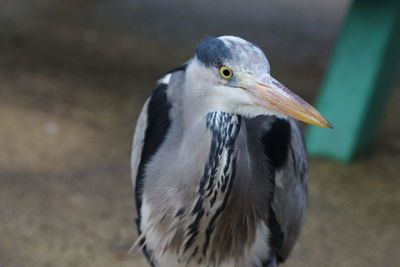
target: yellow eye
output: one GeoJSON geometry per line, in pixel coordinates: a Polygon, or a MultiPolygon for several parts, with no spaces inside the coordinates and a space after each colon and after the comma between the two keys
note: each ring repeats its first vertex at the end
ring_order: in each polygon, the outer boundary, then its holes
{"type": "Polygon", "coordinates": [[[219,73],[221,77],[225,79],[229,79],[232,78],[233,74],[233,71],[231,69],[224,65],[221,65],[219,68],[219,73]]]}

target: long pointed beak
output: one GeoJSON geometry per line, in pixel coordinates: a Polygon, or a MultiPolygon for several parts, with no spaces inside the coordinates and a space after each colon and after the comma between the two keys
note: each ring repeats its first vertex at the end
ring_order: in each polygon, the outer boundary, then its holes
{"type": "Polygon", "coordinates": [[[313,107],[301,98],[273,78],[269,76],[266,82],[262,82],[254,81],[249,85],[245,87],[252,95],[256,104],[276,112],[290,116],[304,122],[328,128],[333,128],[333,126],[313,107]]]}

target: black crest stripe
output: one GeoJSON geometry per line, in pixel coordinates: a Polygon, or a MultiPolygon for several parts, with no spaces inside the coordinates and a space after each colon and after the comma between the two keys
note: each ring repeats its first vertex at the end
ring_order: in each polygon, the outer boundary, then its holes
{"type": "Polygon", "coordinates": [[[195,50],[195,54],[200,61],[207,66],[213,66],[217,67],[226,61],[232,58],[232,56],[229,48],[225,45],[223,41],[218,38],[212,37],[207,37],[201,41],[197,46],[195,50]]]}
{"type": "Polygon", "coordinates": [[[168,74],[169,74],[179,71],[185,71],[187,67],[187,63],[185,63],[169,71],[168,74]]]}

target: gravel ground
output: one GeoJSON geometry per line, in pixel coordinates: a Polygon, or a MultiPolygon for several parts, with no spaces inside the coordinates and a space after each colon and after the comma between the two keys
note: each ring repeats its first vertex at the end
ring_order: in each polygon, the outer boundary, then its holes
{"type": "MultiPolygon", "coordinates": [[[[213,35],[231,33],[243,36],[257,43],[267,51],[275,76],[308,100],[313,100],[323,75],[335,37],[347,6],[347,1],[303,1],[301,6],[294,1],[250,1],[247,7],[240,1],[217,1],[212,9],[213,1],[195,2],[183,6],[184,0],[172,0],[168,5],[161,1],[65,1],[36,0],[28,3],[22,0],[5,0],[0,5],[0,129],[0,267],[41,266],[147,266],[139,253],[126,254],[135,239],[133,195],[129,175],[129,154],[134,123],[143,102],[156,80],[162,73],[184,61],[191,55],[194,44],[205,34],[213,35]]],[[[400,83],[397,82],[377,139],[370,152],[349,165],[311,158],[310,200],[305,226],[293,254],[284,266],[364,266],[398,266],[400,239],[400,164],[400,125],[397,120],[400,113],[400,83]]]]}

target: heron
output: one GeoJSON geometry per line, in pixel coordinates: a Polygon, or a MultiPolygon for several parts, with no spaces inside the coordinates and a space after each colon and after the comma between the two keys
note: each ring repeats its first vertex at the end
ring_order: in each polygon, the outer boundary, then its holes
{"type": "Polygon", "coordinates": [[[160,79],[157,87],[146,101],[138,118],[134,135],[131,163],[137,214],[136,222],[139,234],[137,243],[151,266],[162,267],[200,266],[215,267],[273,267],[286,260],[299,236],[307,201],[308,161],[301,129],[298,120],[319,126],[332,128],[331,124],[314,108],[271,76],[269,63],[265,55],[257,45],[236,36],[221,36],[204,38],[196,47],[192,58],[160,79]]]}

